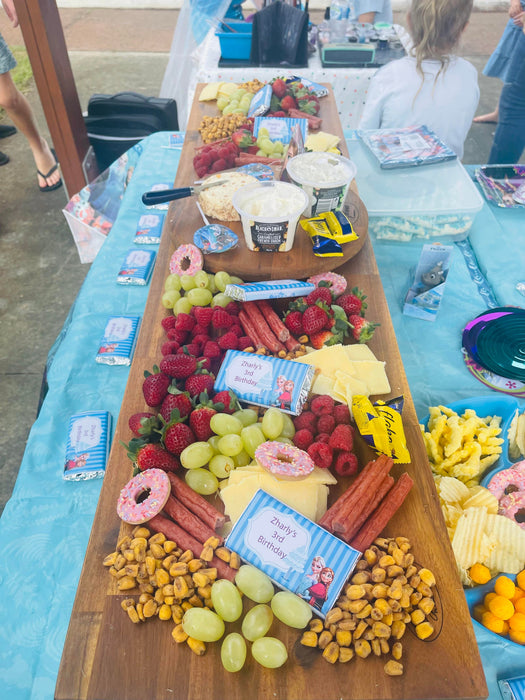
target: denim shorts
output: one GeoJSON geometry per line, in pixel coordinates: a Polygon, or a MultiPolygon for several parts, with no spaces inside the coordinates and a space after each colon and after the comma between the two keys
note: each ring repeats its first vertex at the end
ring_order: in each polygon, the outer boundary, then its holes
{"type": "Polygon", "coordinates": [[[16,67],[17,63],[13,55],[7,45],[1,34],[0,35],[0,74],[6,73],[16,67]]]}

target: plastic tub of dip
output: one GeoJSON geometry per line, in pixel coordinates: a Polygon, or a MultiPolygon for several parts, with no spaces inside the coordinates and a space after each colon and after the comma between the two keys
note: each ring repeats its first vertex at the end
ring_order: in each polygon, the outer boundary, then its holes
{"type": "Polygon", "coordinates": [[[309,152],[300,154],[289,160],[286,167],[290,180],[305,191],[309,199],[309,206],[303,214],[307,217],[326,212],[341,209],[344,203],[348,188],[356,174],[357,169],[354,163],[341,155],[323,152],[309,152]]]}
{"type": "Polygon", "coordinates": [[[286,252],[292,249],[296,230],[300,216],[308,205],[308,196],[301,188],[289,183],[278,181],[264,181],[240,187],[232,196],[232,204],[240,216],[246,243],[249,250],[271,252],[286,252]]]}

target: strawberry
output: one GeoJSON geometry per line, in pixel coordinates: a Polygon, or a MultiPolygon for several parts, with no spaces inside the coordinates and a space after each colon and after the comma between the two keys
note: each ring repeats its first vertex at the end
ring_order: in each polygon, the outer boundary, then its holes
{"type": "Polygon", "coordinates": [[[356,315],[351,315],[348,320],[349,320],[352,330],[352,334],[355,340],[360,343],[365,343],[372,338],[376,328],[379,324],[365,320],[362,316],[356,315]]]}
{"type": "Polygon", "coordinates": [[[214,309],[211,307],[199,307],[195,306],[192,310],[194,311],[194,315],[197,323],[204,327],[208,327],[211,322],[213,314],[214,309]]]}
{"type": "Polygon", "coordinates": [[[257,141],[253,136],[252,132],[246,129],[241,129],[236,131],[232,134],[231,138],[233,142],[237,147],[237,148],[242,150],[251,146],[257,141]]]}
{"type": "Polygon", "coordinates": [[[145,379],[142,386],[143,395],[148,406],[155,407],[161,404],[168,391],[168,388],[171,382],[170,377],[160,371],[156,364],[153,368],[153,374],[146,370],[144,373],[145,379]]]}
{"type": "Polygon", "coordinates": [[[317,287],[306,297],[306,301],[307,305],[311,305],[315,304],[318,299],[326,303],[329,308],[332,303],[333,297],[328,287],[317,287]]]}
{"type": "Polygon", "coordinates": [[[169,452],[178,456],[187,446],[195,442],[195,437],[193,432],[190,427],[176,418],[173,420],[166,424],[162,432],[162,440],[166,449],[169,452]]]}
{"type": "Polygon", "coordinates": [[[316,395],[310,403],[310,410],[314,415],[319,416],[326,414],[330,414],[333,410],[334,405],[334,401],[331,396],[327,395],[316,395]]]}
{"type": "Polygon", "coordinates": [[[159,423],[155,414],[148,412],[134,413],[129,419],[128,423],[130,430],[138,437],[149,437],[155,429],[159,427],[159,423]]]}
{"type": "Polygon", "coordinates": [[[193,374],[186,379],[185,386],[185,390],[193,397],[200,395],[202,392],[206,391],[210,396],[213,390],[215,377],[214,375],[204,370],[198,373],[193,374]]]}
{"type": "Polygon", "coordinates": [[[366,296],[362,291],[355,287],[348,293],[343,294],[342,296],[338,297],[337,304],[338,306],[342,307],[348,317],[354,314],[358,314],[364,317],[364,313],[367,307],[367,303],[365,302],[366,296]]]}
{"type": "Polygon", "coordinates": [[[239,403],[236,395],[230,390],[223,390],[223,391],[216,393],[213,398],[214,403],[219,403],[223,405],[222,412],[226,413],[231,414],[240,409],[241,407],[239,403]]]}
{"type": "Polygon", "coordinates": [[[310,343],[315,349],[319,349],[326,345],[328,346],[333,344],[340,343],[342,338],[328,330],[321,330],[320,332],[316,333],[310,335],[310,343]]]}
{"type": "Polygon", "coordinates": [[[291,109],[297,109],[297,102],[293,96],[287,94],[281,99],[280,106],[282,110],[286,112],[291,109]]]}
{"type": "Polygon", "coordinates": [[[146,442],[141,438],[133,438],[128,445],[121,443],[126,449],[129,457],[136,466],[135,473],[153,468],[157,468],[166,471],[177,471],[180,465],[178,459],[173,455],[166,451],[162,445],[158,443],[150,443],[146,442]]]}
{"type": "Polygon", "coordinates": [[[276,78],[272,84],[272,91],[275,96],[280,99],[286,95],[287,90],[287,86],[282,78],[276,78]]]}
{"type": "Polygon", "coordinates": [[[324,329],[326,324],[329,319],[328,315],[324,309],[316,304],[307,307],[302,316],[302,324],[305,333],[309,336],[324,329]]]}
{"type": "Polygon", "coordinates": [[[210,420],[218,411],[218,407],[215,401],[211,402],[206,391],[199,396],[199,401],[190,415],[189,422],[191,428],[197,440],[202,441],[207,440],[214,434],[210,427],[210,420]]]}
{"type": "Polygon", "coordinates": [[[213,328],[218,329],[229,328],[233,324],[233,320],[232,316],[221,307],[216,305],[213,310],[212,320],[212,324],[213,328]]]}
{"type": "Polygon", "coordinates": [[[177,410],[180,418],[183,419],[189,415],[192,410],[193,406],[188,393],[180,391],[174,387],[170,387],[167,395],[161,405],[160,414],[167,423],[172,419],[172,414],[173,410],[177,410]]]}
{"type": "Polygon", "coordinates": [[[196,358],[195,356],[184,353],[180,353],[175,355],[167,355],[161,360],[160,367],[165,374],[178,379],[189,377],[191,375],[195,372],[198,366],[196,358]]]}
{"type": "Polygon", "coordinates": [[[299,310],[294,310],[287,313],[284,320],[285,326],[287,327],[291,334],[297,337],[304,333],[302,322],[302,314],[299,310]]]}
{"type": "Polygon", "coordinates": [[[217,340],[219,346],[222,350],[226,350],[230,349],[235,350],[238,348],[238,340],[237,335],[233,332],[230,331],[219,337],[218,342],[217,340]]]}

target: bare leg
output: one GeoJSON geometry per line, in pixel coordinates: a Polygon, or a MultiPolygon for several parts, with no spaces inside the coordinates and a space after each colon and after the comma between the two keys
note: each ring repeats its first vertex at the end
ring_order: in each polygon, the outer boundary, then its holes
{"type": "Polygon", "coordinates": [[[477,123],[497,123],[499,116],[499,104],[494,111],[483,115],[479,115],[472,120],[477,123]]]}
{"type": "MultiPolygon", "coordinates": [[[[55,159],[46,141],[40,134],[31,108],[27,100],[15,85],[9,72],[0,74],[0,107],[3,107],[15,125],[26,137],[31,148],[37,169],[46,174],[55,163],[55,159]]],[[[61,177],[58,169],[45,179],[38,174],[38,183],[40,187],[50,186],[58,182],[61,177]]]]}

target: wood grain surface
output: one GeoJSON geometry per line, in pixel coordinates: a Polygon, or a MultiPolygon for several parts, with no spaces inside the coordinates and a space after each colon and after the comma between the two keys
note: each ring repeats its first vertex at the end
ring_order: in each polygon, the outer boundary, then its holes
{"type": "MultiPolygon", "coordinates": [[[[274,621],[270,634],[283,640],[289,652],[289,661],[279,670],[264,669],[248,656],[244,669],[235,675],[224,672],[220,660],[220,643],[210,644],[205,655],[197,658],[186,645],[176,645],[171,638],[172,623],[154,619],[134,626],[119,605],[124,597],[102,565],[103,558],[115,549],[117,538],[132,529],[119,521],[115,506],[120,491],[131,475],[131,465],[119,440],[129,441],[128,416],[145,408],[141,390],[143,371],[158,361],[164,336],[160,321],[165,311],[159,303],[171,253],[187,235],[188,223],[180,214],[181,202],[170,206],[142,324],[73,609],[58,676],[55,698],[61,700],[236,700],[259,698],[266,700],[347,700],[449,698],[487,698],[487,689],[470,617],[440,507],[371,245],[367,236],[360,252],[338,270],[347,277],[350,286],[364,288],[368,303],[367,318],[381,323],[369,345],[378,358],[385,360],[393,397],[405,395],[403,420],[412,463],[393,467],[394,477],[407,470],[416,483],[404,504],[389,524],[385,534],[410,537],[416,562],[433,570],[437,578],[435,634],[424,643],[408,630],[403,639],[404,676],[390,678],[382,671],[386,658],[370,657],[332,666],[314,650],[307,650],[296,643],[301,633],[274,621]]],[[[191,161],[197,140],[201,105],[196,104],[192,113],[176,181],[178,187],[193,181],[191,161]]],[[[332,93],[322,100],[323,130],[342,134],[332,93]]],[[[361,465],[371,458],[370,449],[359,442],[355,448],[361,465]]],[[[329,496],[332,502],[351,482],[342,478],[329,496]]],[[[228,631],[239,630],[239,623],[228,625],[228,631]]],[[[220,499],[209,497],[216,505],[220,499]]]]}

